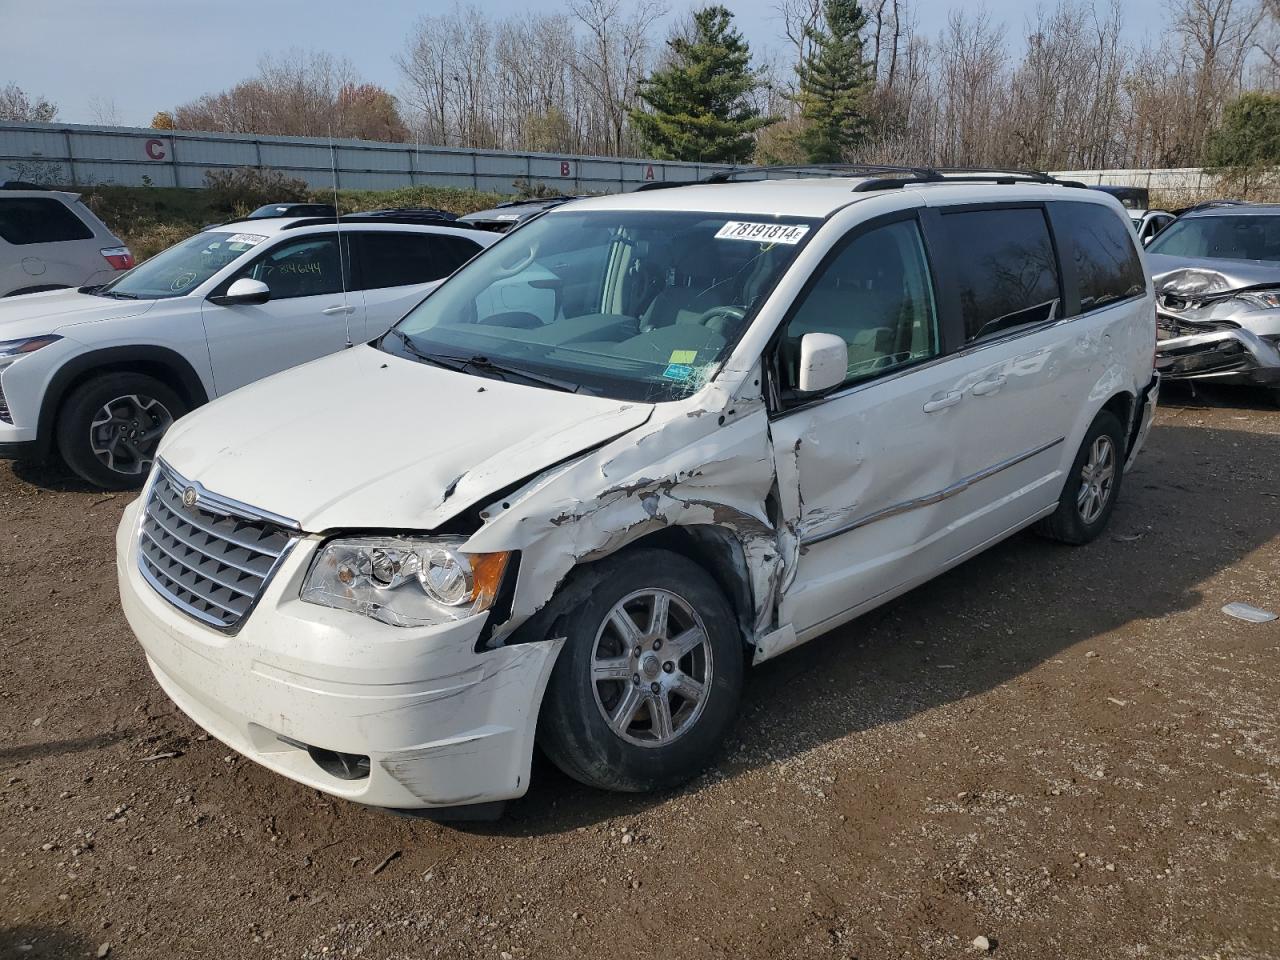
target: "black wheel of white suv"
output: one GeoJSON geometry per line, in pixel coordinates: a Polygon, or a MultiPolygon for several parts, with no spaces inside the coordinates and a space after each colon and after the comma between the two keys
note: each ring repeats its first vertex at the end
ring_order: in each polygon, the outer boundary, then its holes
{"type": "Polygon", "coordinates": [[[712,577],[692,560],[664,550],[636,549],[603,560],[584,575],[592,579],[579,604],[557,620],[554,630],[567,639],[548,684],[540,726],[540,742],[547,755],[570,777],[596,788],[636,792],[674,786],[700,773],[720,748],[736,717],[744,670],[744,650],[732,609],[712,577]]]}
{"type": "Polygon", "coordinates": [[[1106,528],[1118,497],[1122,480],[1125,454],[1125,434],[1119,418],[1105,409],[1097,415],[1086,434],[1069,473],[1056,510],[1036,527],[1038,531],[1049,538],[1076,545],[1082,545],[1094,539],[1106,528]]]}
{"type": "Polygon", "coordinates": [[[104,489],[121,490],[141,486],[151,468],[160,439],[172,423],[187,411],[187,405],[172,388],[151,376],[135,373],[120,372],[105,374],[90,380],[74,389],[61,408],[56,425],[56,438],[59,452],[69,467],[87,482],[104,489]]]}

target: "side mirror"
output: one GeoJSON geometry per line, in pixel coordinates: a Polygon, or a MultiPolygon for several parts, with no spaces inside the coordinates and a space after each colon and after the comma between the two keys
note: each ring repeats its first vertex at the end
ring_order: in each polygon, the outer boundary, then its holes
{"type": "Polygon", "coordinates": [[[846,379],[848,364],[848,346],[842,338],[833,334],[815,332],[806,334],[801,338],[800,351],[800,363],[798,389],[805,393],[820,392],[840,384],[846,379]]]}
{"type": "Polygon", "coordinates": [[[207,299],[214,304],[225,306],[240,305],[256,305],[266,303],[270,299],[271,293],[269,287],[262,281],[249,278],[242,278],[232,283],[225,294],[218,296],[211,296],[207,299]]]}

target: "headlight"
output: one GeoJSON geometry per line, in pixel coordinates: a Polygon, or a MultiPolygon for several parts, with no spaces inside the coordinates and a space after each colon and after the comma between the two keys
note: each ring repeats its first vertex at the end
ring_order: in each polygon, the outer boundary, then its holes
{"type": "Polygon", "coordinates": [[[464,538],[371,537],[334,540],[324,546],[313,563],[300,596],[303,601],[360,613],[391,625],[405,627],[432,625],[462,619],[488,609],[492,605],[508,559],[509,553],[465,554],[459,550],[464,538]]]}
{"type": "Polygon", "coordinates": [[[0,367],[6,366],[21,357],[40,349],[61,339],[61,337],[54,335],[46,335],[37,337],[5,341],[0,341],[0,367]]]}
{"type": "Polygon", "coordinates": [[[1255,291],[1238,294],[1235,299],[1245,302],[1258,309],[1275,309],[1280,308],[1280,291],[1255,291]]]}

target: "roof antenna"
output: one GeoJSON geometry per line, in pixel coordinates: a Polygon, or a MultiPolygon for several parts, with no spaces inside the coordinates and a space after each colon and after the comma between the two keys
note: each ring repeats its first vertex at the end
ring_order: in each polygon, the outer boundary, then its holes
{"type": "Polygon", "coordinates": [[[353,308],[348,304],[348,292],[346,287],[345,262],[345,255],[341,229],[341,215],[339,206],[336,150],[331,125],[329,131],[331,162],[332,192],[333,192],[339,263],[339,276],[342,294],[342,310],[344,318],[345,338],[345,349],[353,348],[350,330],[350,317],[353,308]]]}

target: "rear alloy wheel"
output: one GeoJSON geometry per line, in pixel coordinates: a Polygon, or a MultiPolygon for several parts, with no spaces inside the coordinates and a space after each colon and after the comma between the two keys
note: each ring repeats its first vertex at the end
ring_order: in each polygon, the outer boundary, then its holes
{"type": "Polygon", "coordinates": [[[744,672],[745,650],[732,608],[709,573],[687,557],[664,550],[641,548],[623,552],[582,569],[562,594],[566,609],[554,622],[550,634],[567,638],[549,682],[539,728],[539,741],[547,755],[568,775],[590,786],[621,791],[642,791],[674,786],[700,773],[719,749],[735,721],[744,672]]]}
{"type": "Polygon", "coordinates": [[[1078,545],[1092,541],[1105,529],[1117,500],[1123,475],[1124,430],[1119,420],[1110,412],[1104,410],[1098,414],[1087,432],[1069,473],[1056,511],[1037,525],[1037,531],[1052,539],[1078,545]]]}
{"type": "Polygon", "coordinates": [[[151,469],[160,440],[175,420],[186,412],[186,406],[173,390],[159,380],[142,374],[118,373],[96,378],[76,389],[64,405],[58,421],[58,447],[65,461],[80,476],[93,485],[107,489],[125,489],[140,486],[151,469]]]}

